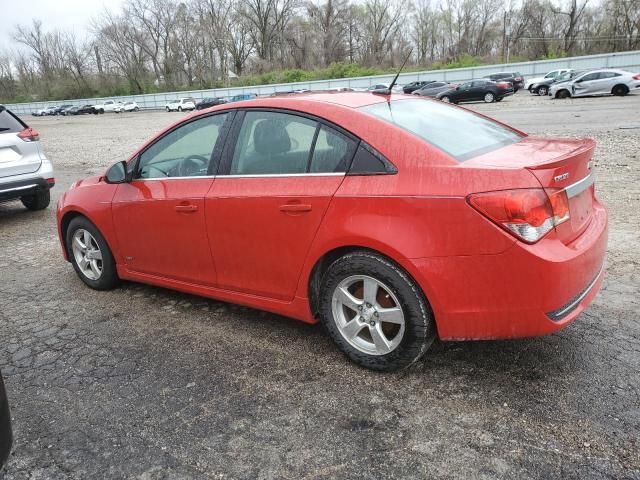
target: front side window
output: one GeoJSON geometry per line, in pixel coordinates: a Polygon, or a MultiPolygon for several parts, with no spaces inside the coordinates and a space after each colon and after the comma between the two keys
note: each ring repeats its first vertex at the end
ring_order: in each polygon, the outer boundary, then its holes
{"type": "Polygon", "coordinates": [[[156,178],[202,176],[207,175],[213,150],[220,134],[221,128],[228,114],[224,113],[195,120],[179,127],[162,137],[143,152],[140,157],[137,178],[156,178]]]}
{"type": "Polygon", "coordinates": [[[238,138],[231,165],[230,175],[297,174],[306,173],[317,127],[317,122],[301,116],[277,112],[247,111],[238,138]]]}
{"type": "Polygon", "coordinates": [[[597,79],[600,78],[600,73],[598,72],[594,72],[596,73],[592,73],[584,75],[580,80],[581,82],[592,81],[597,79]]]}
{"type": "Polygon", "coordinates": [[[361,108],[363,111],[385,121],[398,126],[440,149],[461,162],[468,159],[517,142],[522,138],[520,134],[494,121],[460,108],[433,101],[418,98],[373,104],[361,108]]]}

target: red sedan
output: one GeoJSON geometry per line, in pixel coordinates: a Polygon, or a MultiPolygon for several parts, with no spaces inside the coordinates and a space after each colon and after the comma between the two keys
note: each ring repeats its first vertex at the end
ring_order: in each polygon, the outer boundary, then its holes
{"type": "Polygon", "coordinates": [[[372,369],[391,370],[410,365],[423,355],[436,335],[443,340],[514,338],[549,334],[570,324],[594,298],[602,282],[607,236],[607,212],[595,195],[591,163],[594,141],[536,138],[463,108],[412,96],[352,92],[276,97],[222,105],[195,113],[151,139],[127,161],[114,164],[105,174],[78,181],[59,200],[57,218],[63,252],[85,284],[96,289],[114,288],[120,279],[142,282],[271,311],[310,323],[321,321],[340,349],[356,362],[372,369]]]}

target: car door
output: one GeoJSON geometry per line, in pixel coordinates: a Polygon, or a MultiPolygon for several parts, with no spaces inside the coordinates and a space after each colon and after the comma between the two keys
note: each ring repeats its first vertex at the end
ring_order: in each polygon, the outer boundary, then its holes
{"type": "Polygon", "coordinates": [[[331,200],[344,178],[346,169],[355,151],[356,143],[350,136],[313,118],[281,110],[249,109],[238,114],[233,127],[235,142],[227,142],[222,169],[206,199],[207,227],[215,261],[218,286],[223,289],[287,301],[293,300],[299,278],[308,250],[331,200]]]}
{"type": "Polygon", "coordinates": [[[469,94],[469,100],[483,100],[484,94],[488,91],[487,86],[491,84],[485,80],[477,80],[472,82],[472,85],[469,94]]]}
{"type": "Polygon", "coordinates": [[[473,99],[472,84],[474,82],[467,82],[460,85],[458,89],[454,91],[455,101],[468,101],[473,99]]]}
{"type": "Polygon", "coordinates": [[[206,229],[204,198],[211,186],[214,178],[212,174],[219,160],[226,129],[232,113],[220,113],[197,118],[182,124],[161,137],[148,147],[138,157],[132,182],[119,184],[112,203],[113,221],[126,268],[133,271],[197,284],[210,285],[215,284],[215,271],[206,229]]]}
{"type": "Polygon", "coordinates": [[[618,83],[618,78],[621,74],[611,71],[607,71],[605,72],[601,72],[600,78],[598,82],[597,89],[598,90],[594,93],[603,94],[611,93],[614,85],[618,83]]]}
{"type": "Polygon", "coordinates": [[[594,72],[586,74],[580,78],[575,81],[572,87],[572,96],[578,96],[589,95],[595,93],[598,87],[597,83],[600,77],[600,72],[594,72]]]}

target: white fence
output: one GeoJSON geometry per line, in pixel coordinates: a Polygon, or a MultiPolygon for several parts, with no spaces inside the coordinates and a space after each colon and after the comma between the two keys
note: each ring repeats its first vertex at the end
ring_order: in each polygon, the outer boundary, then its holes
{"type": "MultiPolygon", "coordinates": [[[[104,100],[135,101],[142,109],[163,109],[169,100],[182,97],[192,97],[197,100],[209,97],[228,97],[245,93],[254,93],[262,96],[282,92],[300,89],[323,90],[340,87],[365,88],[378,83],[389,83],[394,78],[393,74],[375,76],[266,85],[148,94],[114,97],[77,99],[61,101],[23,103],[5,105],[17,114],[29,114],[36,110],[50,105],[71,104],[76,105],[97,104],[104,100]]],[[[596,68],[618,68],[636,72],[640,70],[640,50],[632,51],[548,60],[453,69],[405,73],[401,74],[398,83],[404,84],[419,80],[462,81],[482,77],[491,73],[503,71],[517,71],[526,76],[541,76],[551,70],[562,68],[587,69],[596,68]]]]}

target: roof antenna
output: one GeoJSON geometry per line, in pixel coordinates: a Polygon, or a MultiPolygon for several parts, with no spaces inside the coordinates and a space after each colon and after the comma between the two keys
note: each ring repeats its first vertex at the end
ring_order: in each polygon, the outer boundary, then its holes
{"type": "Polygon", "coordinates": [[[395,76],[393,80],[387,89],[381,89],[375,90],[371,93],[377,94],[386,95],[391,95],[393,87],[395,86],[396,82],[406,63],[412,54],[413,48],[411,48],[408,53],[403,62],[402,65],[395,76]]]}

